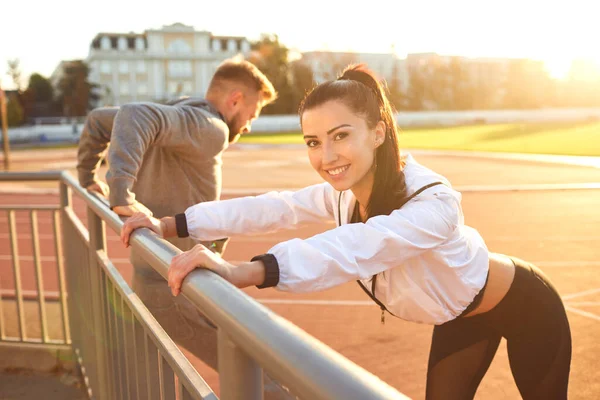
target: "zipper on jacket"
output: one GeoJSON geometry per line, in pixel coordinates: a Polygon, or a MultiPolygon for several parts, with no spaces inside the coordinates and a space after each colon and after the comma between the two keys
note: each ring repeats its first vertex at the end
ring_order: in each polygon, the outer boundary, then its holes
{"type": "MultiPolygon", "coordinates": [[[[360,280],[356,281],[366,294],[380,307],[381,311],[381,324],[385,324],[385,310],[392,315],[395,316],[394,314],[389,311],[381,301],[376,298],[375,293],[375,289],[377,274],[374,274],[371,280],[371,292],[364,286],[360,280]]],[[[414,193],[403,201],[401,205],[397,208],[400,208],[409,201],[425,190],[437,185],[444,184],[443,182],[434,182],[420,188],[414,193]]],[[[338,226],[342,226],[341,219],[341,200],[343,192],[340,192],[338,200],[338,226]]]]}
{"type": "Polygon", "coordinates": [[[359,285],[368,296],[380,307],[381,311],[381,319],[380,317],[381,324],[385,324],[385,311],[389,312],[393,315],[383,304],[382,302],[378,300],[374,294],[376,279],[377,274],[376,276],[375,274],[372,280],[372,292],[369,291],[361,282],[357,280],[357,282],[359,285]]]}
{"type": "MultiPolygon", "coordinates": [[[[377,275],[372,276],[372,293],[364,286],[360,280],[357,280],[357,282],[363,291],[380,307],[381,311],[381,316],[380,318],[381,324],[385,324],[385,311],[389,312],[382,302],[377,299],[375,295],[375,287],[376,283],[377,275]]],[[[338,226],[342,226],[341,219],[341,200],[343,192],[340,193],[338,200],[338,226]]],[[[394,315],[391,312],[390,314],[394,315]]]]}

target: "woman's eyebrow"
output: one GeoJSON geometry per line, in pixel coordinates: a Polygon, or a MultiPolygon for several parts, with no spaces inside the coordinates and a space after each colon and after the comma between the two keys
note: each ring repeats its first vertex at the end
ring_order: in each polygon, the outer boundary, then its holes
{"type": "MultiPolygon", "coordinates": [[[[338,126],[331,129],[327,131],[327,135],[331,134],[332,133],[338,129],[345,127],[351,127],[351,125],[347,124],[342,124],[338,126]]],[[[317,138],[317,136],[313,135],[304,135],[304,138],[317,138]]]]}

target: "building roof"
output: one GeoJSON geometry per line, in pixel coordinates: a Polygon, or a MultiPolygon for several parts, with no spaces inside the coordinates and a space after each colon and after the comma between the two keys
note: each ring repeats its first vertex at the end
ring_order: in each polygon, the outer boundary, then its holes
{"type": "Polygon", "coordinates": [[[111,41],[111,48],[117,48],[119,38],[123,37],[127,39],[127,45],[128,49],[135,49],[135,40],[138,38],[142,38],[144,41],[144,46],[147,47],[147,38],[145,33],[141,34],[132,32],[128,33],[98,33],[91,43],[91,47],[95,49],[101,49],[100,42],[103,37],[108,37],[111,41]]]}

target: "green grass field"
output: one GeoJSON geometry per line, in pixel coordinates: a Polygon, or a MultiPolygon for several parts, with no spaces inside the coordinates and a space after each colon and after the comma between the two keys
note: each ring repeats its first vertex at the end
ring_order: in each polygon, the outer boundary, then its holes
{"type": "MultiPolygon", "coordinates": [[[[600,122],[581,122],[579,123],[549,123],[482,125],[409,129],[403,129],[401,136],[401,148],[480,151],[572,155],[600,156],[600,122]]],[[[300,132],[265,135],[257,133],[243,136],[239,143],[290,144],[302,144],[303,140],[300,132]]]]}
{"type": "MultiPolygon", "coordinates": [[[[429,149],[527,153],[586,156],[600,156],[600,122],[580,122],[575,123],[504,124],[402,129],[400,141],[401,147],[407,149],[429,149]]],[[[255,133],[242,136],[239,143],[272,144],[303,144],[304,142],[299,132],[267,134],[255,133]]],[[[37,148],[41,150],[45,148],[62,148],[75,147],[75,144],[50,144],[42,147],[25,145],[14,146],[14,150],[37,148]]]]}

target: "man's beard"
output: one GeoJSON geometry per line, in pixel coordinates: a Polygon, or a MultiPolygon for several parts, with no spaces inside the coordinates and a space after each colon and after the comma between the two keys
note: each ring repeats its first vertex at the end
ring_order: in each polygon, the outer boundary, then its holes
{"type": "Polygon", "coordinates": [[[229,122],[227,122],[227,125],[229,129],[229,143],[235,143],[239,138],[241,134],[239,131],[240,131],[241,127],[239,121],[239,114],[235,114],[229,122]]]}

